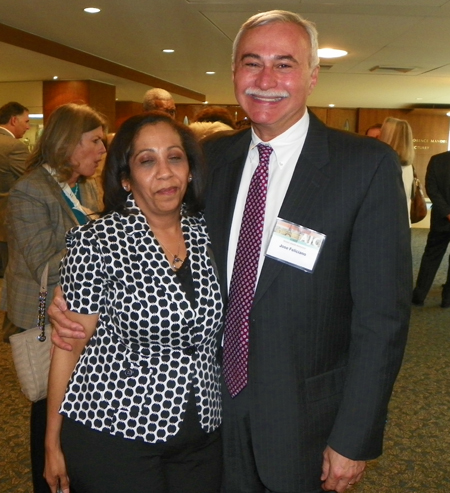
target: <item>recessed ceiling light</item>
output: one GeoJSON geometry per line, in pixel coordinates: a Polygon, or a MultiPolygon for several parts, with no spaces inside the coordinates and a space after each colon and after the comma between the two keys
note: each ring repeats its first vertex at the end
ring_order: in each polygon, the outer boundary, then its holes
{"type": "Polygon", "coordinates": [[[335,107],[335,104],[332,104],[332,103],[327,106],[331,107],[335,107]]]}
{"type": "Polygon", "coordinates": [[[206,104],[204,105],[208,104],[208,101],[204,101],[203,104],[206,104]]]}
{"type": "Polygon", "coordinates": [[[334,49],[332,48],[323,48],[318,50],[318,54],[320,58],[336,58],[345,56],[349,53],[347,51],[334,49]]]}
{"type": "Polygon", "coordinates": [[[58,76],[53,76],[53,80],[59,79],[58,78],[58,76]]]}
{"type": "Polygon", "coordinates": [[[213,75],[217,72],[211,71],[207,71],[206,74],[209,75],[213,75]]]}
{"type": "Polygon", "coordinates": [[[90,8],[86,8],[83,10],[87,13],[96,13],[100,12],[100,9],[99,8],[91,7],[90,8]]]}
{"type": "Polygon", "coordinates": [[[165,53],[174,53],[175,50],[173,49],[163,49],[162,51],[165,53]]]}

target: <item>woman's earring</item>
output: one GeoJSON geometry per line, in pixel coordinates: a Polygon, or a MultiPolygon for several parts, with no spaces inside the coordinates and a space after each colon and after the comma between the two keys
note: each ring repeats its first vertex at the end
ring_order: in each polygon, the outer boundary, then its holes
{"type": "Polygon", "coordinates": [[[189,175],[188,180],[189,184],[192,180],[192,177],[193,176],[189,175]]]}
{"type": "Polygon", "coordinates": [[[129,193],[130,189],[128,185],[124,185],[123,188],[127,193],[128,191],[129,193]]]}

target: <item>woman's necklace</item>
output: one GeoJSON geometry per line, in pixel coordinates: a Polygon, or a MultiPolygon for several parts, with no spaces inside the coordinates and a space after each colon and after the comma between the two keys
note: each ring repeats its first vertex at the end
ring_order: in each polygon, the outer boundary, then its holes
{"type": "Polygon", "coordinates": [[[79,195],[79,185],[78,180],[73,188],[72,186],[71,189],[74,194],[78,199],[79,195]]]}
{"type": "Polygon", "coordinates": [[[172,263],[170,263],[171,268],[176,271],[177,270],[182,266],[176,264],[182,264],[184,260],[179,257],[180,246],[182,241],[181,238],[177,246],[177,253],[173,254],[162,242],[158,240],[160,244],[173,258],[172,263]]]}

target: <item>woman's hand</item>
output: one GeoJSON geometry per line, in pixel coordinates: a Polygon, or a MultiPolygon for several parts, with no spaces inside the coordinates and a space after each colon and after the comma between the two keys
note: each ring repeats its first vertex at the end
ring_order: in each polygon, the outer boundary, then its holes
{"type": "Polygon", "coordinates": [[[70,493],[69,484],[69,477],[68,479],[64,456],[60,448],[57,448],[51,451],[46,451],[46,458],[45,463],[44,476],[49,486],[52,493],[57,493],[61,492],[66,493],[70,493]]]}

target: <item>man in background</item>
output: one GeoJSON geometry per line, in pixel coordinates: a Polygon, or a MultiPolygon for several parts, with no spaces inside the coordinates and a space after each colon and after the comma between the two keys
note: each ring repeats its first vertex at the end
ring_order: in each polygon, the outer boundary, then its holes
{"type": "Polygon", "coordinates": [[[367,128],[367,129],[365,133],[366,136],[371,137],[377,139],[379,139],[381,132],[382,125],[381,123],[377,123],[367,128]]]}
{"type": "MultiPolygon", "coordinates": [[[[430,228],[421,262],[416,284],[413,294],[412,303],[417,306],[423,306],[426,297],[431,287],[436,274],[450,242],[450,152],[445,152],[440,154],[432,156],[427,168],[425,183],[427,193],[432,203],[431,213],[430,228]]],[[[446,282],[442,288],[441,308],[450,308],[450,257],[446,282]]]]}
{"type": "Polygon", "coordinates": [[[167,91],[163,89],[159,88],[154,88],[147,91],[144,96],[143,105],[143,110],[144,112],[156,110],[162,111],[168,114],[174,119],[176,115],[176,108],[175,103],[171,94],[167,91]]]}
{"type": "MultiPolygon", "coordinates": [[[[10,102],[0,107],[0,258],[1,262],[0,267],[0,277],[2,277],[6,268],[8,257],[6,223],[6,215],[7,203],[9,192],[15,181],[24,173],[26,166],[26,160],[29,155],[29,151],[26,145],[20,140],[29,128],[29,112],[27,108],[19,103],[15,102],[10,102]]],[[[9,338],[16,330],[5,314],[2,331],[4,341],[8,342],[9,338]]]]}

